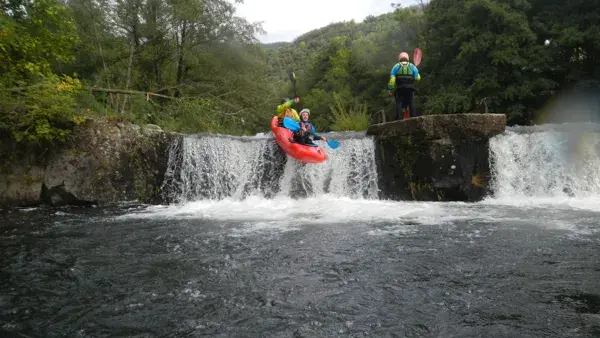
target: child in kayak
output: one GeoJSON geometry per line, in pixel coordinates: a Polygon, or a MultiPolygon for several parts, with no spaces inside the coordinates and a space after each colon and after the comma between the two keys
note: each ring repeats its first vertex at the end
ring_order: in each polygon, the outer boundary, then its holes
{"type": "Polygon", "coordinates": [[[313,125],[309,120],[310,114],[310,110],[305,108],[300,113],[300,124],[301,130],[294,134],[294,140],[295,142],[312,146],[318,146],[312,142],[314,140],[320,140],[327,141],[326,137],[318,135],[313,125]]]}
{"type": "Polygon", "coordinates": [[[297,96],[293,101],[288,98],[283,99],[281,104],[277,106],[278,125],[282,126],[283,121],[284,117],[289,117],[296,121],[300,121],[298,113],[292,107],[294,103],[298,104],[300,100],[297,96]]]}

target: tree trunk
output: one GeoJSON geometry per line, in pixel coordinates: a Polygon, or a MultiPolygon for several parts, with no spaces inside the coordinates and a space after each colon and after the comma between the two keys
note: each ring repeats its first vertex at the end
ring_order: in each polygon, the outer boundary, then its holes
{"type": "MultiPolygon", "coordinates": [[[[97,45],[103,66],[104,72],[105,72],[105,76],[107,76],[106,81],[107,88],[110,89],[111,87],[110,80],[108,77],[109,72],[108,71],[108,67],[107,67],[101,42],[100,41],[99,32],[98,34],[96,23],[94,23],[94,33],[96,37],[96,39],[97,45]]],[[[117,109],[118,107],[118,102],[115,102],[115,97],[111,92],[109,95],[109,101],[110,105],[113,109],[117,109]]]]}
{"type": "Polygon", "coordinates": [[[153,50],[152,67],[154,74],[157,88],[161,88],[163,86],[161,77],[160,66],[160,59],[157,55],[158,43],[158,30],[157,26],[158,22],[158,1],[149,1],[148,4],[149,8],[148,25],[149,30],[148,35],[153,50]]]}
{"type": "MultiPolygon", "coordinates": [[[[182,23],[181,30],[180,40],[178,44],[178,55],[177,72],[176,85],[180,85],[183,81],[184,77],[184,67],[185,69],[184,60],[184,48],[186,41],[186,37],[187,21],[184,20],[182,23]]],[[[174,96],[178,98],[181,94],[179,89],[176,89],[174,96]]]]}
{"type": "MultiPolygon", "coordinates": [[[[126,81],[126,85],[125,89],[128,90],[130,89],[131,79],[131,75],[132,71],[134,54],[135,48],[135,37],[132,33],[130,52],[126,81]]],[[[121,114],[124,114],[125,109],[128,97],[129,96],[125,96],[123,103],[121,107],[121,114]]]]}

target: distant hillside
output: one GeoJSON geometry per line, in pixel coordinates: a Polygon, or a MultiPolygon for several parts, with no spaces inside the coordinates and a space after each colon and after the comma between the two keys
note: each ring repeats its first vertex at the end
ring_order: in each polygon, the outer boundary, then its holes
{"type": "Polygon", "coordinates": [[[287,72],[289,68],[293,68],[298,73],[302,73],[308,70],[319,54],[326,50],[330,45],[334,38],[339,36],[348,37],[346,42],[349,46],[355,41],[376,32],[385,32],[392,31],[392,27],[398,23],[394,18],[394,13],[387,13],[377,16],[369,16],[362,23],[357,23],[353,20],[345,22],[334,23],[318,29],[313,30],[298,37],[292,43],[282,42],[262,45],[267,51],[267,76],[282,80],[287,79],[287,72]]]}
{"type": "Polygon", "coordinates": [[[301,98],[300,107],[310,107],[311,117],[320,130],[345,130],[351,121],[351,130],[376,121],[381,112],[394,114],[394,102],[387,89],[391,67],[397,62],[398,53],[405,50],[410,55],[417,46],[423,50],[422,62],[417,65],[422,79],[416,83],[415,106],[429,114],[473,112],[490,112],[507,114],[509,124],[529,124],[537,118],[547,122],[547,100],[557,94],[567,95],[584,87],[597,91],[600,86],[600,32],[597,28],[600,21],[600,9],[591,1],[562,2],[543,0],[516,1],[512,0],[432,0],[415,6],[395,9],[393,13],[369,17],[363,22],[338,22],[302,35],[290,44],[277,49],[263,50],[266,62],[267,81],[281,97],[292,95],[286,69],[293,68],[296,72],[297,93],[301,98]]]}
{"type": "Polygon", "coordinates": [[[262,43],[260,44],[261,46],[262,47],[269,50],[274,50],[278,49],[282,47],[288,46],[292,44],[291,42],[275,42],[271,43],[262,43]]]}

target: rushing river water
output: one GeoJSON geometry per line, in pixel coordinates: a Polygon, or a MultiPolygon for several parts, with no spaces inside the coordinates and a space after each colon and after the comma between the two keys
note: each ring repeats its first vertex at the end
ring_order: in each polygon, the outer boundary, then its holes
{"type": "Polygon", "coordinates": [[[172,168],[165,185],[175,203],[164,207],[129,204],[102,208],[12,209],[0,215],[0,337],[200,337],[599,337],[600,333],[600,163],[597,133],[572,139],[569,132],[556,128],[549,130],[513,129],[491,141],[494,183],[492,196],[480,203],[420,203],[377,200],[376,174],[372,169],[372,140],[352,137],[344,142],[345,151],[334,154],[326,166],[301,166],[288,160],[279,171],[273,164],[285,160],[273,152],[268,140],[222,140],[190,137],[174,147],[172,168]],[[266,157],[254,156],[248,149],[261,149],[266,157]]]}

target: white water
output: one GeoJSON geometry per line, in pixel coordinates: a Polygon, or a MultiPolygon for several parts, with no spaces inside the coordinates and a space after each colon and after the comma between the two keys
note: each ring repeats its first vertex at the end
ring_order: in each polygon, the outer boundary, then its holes
{"type": "Polygon", "coordinates": [[[542,127],[529,127],[509,128],[504,134],[494,137],[490,142],[490,154],[493,195],[485,201],[491,204],[520,205],[553,205],[585,209],[600,210],[600,134],[596,125],[580,124],[566,124],[564,125],[546,125],[542,127]]]}
{"type": "Polygon", "coordinates": [[[153,206],[122,216],[129,218],[180,218],[242,223],[253,229],[292,229],[300,225],[356,222],[373,224],[383,222],[395,228],[382,233],[401,233],[420,225],[451,225],[458,221],[518,225],[531,224],[547,228],[575,230],[580,233],[595,232],[600,214],[600,137],[599,128],[587,128],[585,133],[578,125],[509,128],[505,133],[492,139],[490,143],[491,172],[493,179],[491,196],[481,203],[398,202],[377,200],[377,182],[373,140],[358,136],[342,140],[342,147],[335,151],[325,148],[331,158],[326,163],[317,165],[304,165],[282,154],[272,139],[263,136],[254,138],[186,137],[181,145],[175,145],[165,186],[175,187],[171,193],[177,203],[166,206],[153,206]]]}
{"type": "Polygon", "coordinates": [[[285,155],[278,147],[274,140],[268,137],[253,137],[187,136],[179,143],[175,143],[171,148],[168,169],[163,190],[167,191],[172,201],[181,203],[205,200],[221,200],[227,198],[234,200],[242,200],[250,196],[258,196],[266,198],[281,197],[296,197],[300,198],[328,194],[341,197],[376,199],[378,195],[377,178],[373,140],[365,137],[343,139],[344,146],[334,150],[323,146],[329,157],[324,164],[305,164],[285,155]]]}

